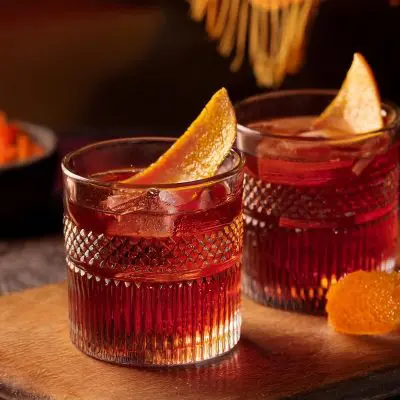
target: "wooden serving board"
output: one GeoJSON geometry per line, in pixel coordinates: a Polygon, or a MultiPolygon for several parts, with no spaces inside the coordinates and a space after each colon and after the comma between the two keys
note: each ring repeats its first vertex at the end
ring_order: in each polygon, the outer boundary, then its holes
{"type": "Polygon", "coordinates": [[[245,298],[243,302],[244,322],[241,342],[232,352],[214,361],[197,366],[166,368],[134,368],[120,367],[95,360],[80,353],[69,341],[67,314],[67,294],[65,282],[0,297],[0,398],[35,399],[139,399],[143,400],[174,399],[275,399],[289,397],[313,399],[371,398],[375,392],[395,393],[400,387],[400,334],[377,337],[354,337],[337,334],[328,327],[325,318],[285,312],[261,306],[245,298]]]}

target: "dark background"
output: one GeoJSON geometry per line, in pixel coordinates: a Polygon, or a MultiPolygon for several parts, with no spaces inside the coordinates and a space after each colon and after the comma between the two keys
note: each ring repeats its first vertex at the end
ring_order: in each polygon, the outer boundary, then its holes
{"type": "MultiPolygon", "coordinates": [[[[0,106],[10,117],[48,126],[54,130],[60,139],[57,166],[64,154],[92,141],[113,137],[143,135],[162,135],[179,136],[196,116],[214,92],[222,86],[227,87],[233,102],[266,90],[256,86],[251,70],[246,59],[239,73],[231,73],[229,67],[231,60],[223,58],[216,51],[217,44],[208,39],[203,25],[189,19],[189,6],[185,0],[0,0],[0,106]]],[[[310,33],[307,60],[300,73],[285,80],[281,88],[339,88],[356,50],[362,52],[374,69],[383,97],[400,104],[399,52],[400,24],[400,7],[391,7],[388,0],[322,0],[313,28],[310,33]]],[[[61,231],[62,209],[60,168],[57,167],[53,196],[32,213],[28,207],[2,207],[11,223],[0,219],[0,236],[28,236],[61,231]]],[[[20,192],[19,196],[33,204],[34,191],[27,194],[26,186],[14,181],[20,192]]],[[[3,186],[3,192],[11,199],[10,192],[3,186]]]]}
{"type": "MultiPolygon", "coordinates": [[[[108,136],[147,134],[163,134],[179,135],[197,114],[213,92],[223,85],[228,88],[233,102],[264,90],[257,87],[246,61],[238,74],[229,72],[230,61],[218,56],[215,43],[208,40],[203,26],[191,20],[188,15],[188,5],[185,0],[114,1],[76,0],[65,2],[54,0],[42,1],[2,0],[0,10],[0,106],[12,117],[50,126],[62,137],[108,136]]],[[[322,2],[310,37],[307,61],[301,73],[284,81],[283,88],[314,87],[333,88],[339,86],[351,61],[353,52],[361,51],[373,67],[383,96],[400,104],[399,51],[400,25],[400,7],[390,7],[387,0],[327,0],[322,2]]]]}

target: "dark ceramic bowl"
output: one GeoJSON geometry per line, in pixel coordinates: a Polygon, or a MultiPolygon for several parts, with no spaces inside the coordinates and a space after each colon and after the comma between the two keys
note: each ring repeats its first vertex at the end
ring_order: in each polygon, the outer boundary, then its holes
{"type": "Polygon", "coordinates": [[[20,231],[21,233],[35,230],[30,225],[34,220],[36,224],[40,224],[41,218],[39,213],[43,213],[43,221],[47,219],[46,210],[50,203],[53,193],[54,179],[57,166],[57,140],[55,134],[50,130],[44,127],[24,122],[16,122],[16,125],[20,127],[22,131],[30,135],[35,142],[44,149],[44,153],[41,155],[22,162],[18,162],[0,167],[0,233],[2,236],[20,231]],[[31,217],[35,214],[35,218],[31,217]]]}

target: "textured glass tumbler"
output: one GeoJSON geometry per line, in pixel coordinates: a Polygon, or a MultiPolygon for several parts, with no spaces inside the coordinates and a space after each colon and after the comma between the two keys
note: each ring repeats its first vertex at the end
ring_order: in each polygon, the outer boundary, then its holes
{"type": "Polygon", "coordinates": [[[64,232],[67,257],[70,333],[72,342],[84,353],[99,359],[120,364],[137,365],[175,365],[193,363],[213,358],[230,350],[239,341],[241,324],[240,305],[240,292],[243,221],[242,214],[243,160],[239,152],[232,150],[216,175],[208,179],[179,184],[142,186],[125,184],[120,181],[154,162],[173,143],[173,139],[137,138],[108,141],[90,145],[66,156],[62,163],[64,182],[64,232]]]}
{"type": "Polygon", "coordinates": [[[293,117],[291,128],[320,114],[336,95],[331,91],[304,90],[300,91],[283,91],[249,98],[238,104],[236,108],[239,123],[238,136],[238,146],[246,155],[244,194],[244,226],[243,290],[246,295],[263,304],[287,309],[316,313],[324,313],[328,287],[347,273],[357,270],[393,270],[395,263],[397,223],[398,173],[396,143],[399,127],[399,112],[394,105],[382,104],[385,127],[379,135],[362,135],[356,144],[320,137],[300,136],[287,133],[283,136],[274,131],[272,122],[293,117]]]}

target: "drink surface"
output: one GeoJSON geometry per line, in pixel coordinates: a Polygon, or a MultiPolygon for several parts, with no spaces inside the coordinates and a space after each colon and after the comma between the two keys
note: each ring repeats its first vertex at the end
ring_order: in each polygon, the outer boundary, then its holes
{"type": "MultiPolygon", "coordinates": [[[[124,206],[123,212],[115,212],[104,207],[88,208],[73,200],[69,200],[66,205],[65,226],[70,302],[71,336],[74,343],[86,353],[98,358],[114,362],[130,364],[183,364],[204,360],[225,352],[235,345],[240,336],[240,276],[242,237],[241,193],[231,194],[225,184],[216,183],[207,188],[189,193],[163,193],[151,190],[126,203],[125,199],[117,198],[124,206]]],[[[119,181],[126,177],[125,173],[113,172],[95,178],[110,182],[119,181]]],[[[104,199],[97,204],[105,205],[104,199]]]]}
{"type": "Polygon", "coordinates": [[[312,132],[312,124],[317,117],[318,116],[297,116],[295,117],[290,117],[280,118],[265,120],[260,121],[249,124],[249,127],[262,133],[268,134],[270,133],[275,134],[281,136],[289,136],[293,137],[305,133],[312,132]]]}
{"type": "MultiPolygon", "coordinates": [[[[397,200],[398,174],[396,149],[392,148],[383,154],[363,158],[341,157],[316,161],[315,154],[328,149],[322,140],[315,143],[298,144],[292,138],[300,135],[312,137],[314,133],[310,129],[313,117],[298,117],[253,123],[248,127],[265,133],[283,136],[273,142],[267,137],[259,142],[256,153],[247,155],[244,195],[245,232],[244,245],[244,288],[247,294],[263,303],[315,312],[324,312],[325,294],[329,285],[348,272],[360,269],[369,270],[389,270],[393,269],[397,232],[397,200]],[[288,157],[294,152],[298,160],[288,157]]],[[[315,132],[316,137],[322,134],[315,132]]]]}

